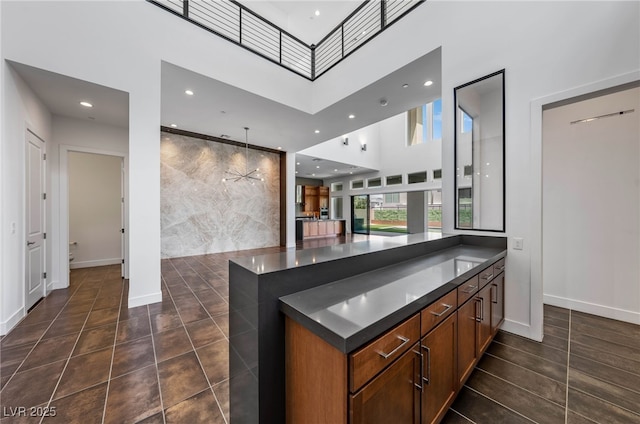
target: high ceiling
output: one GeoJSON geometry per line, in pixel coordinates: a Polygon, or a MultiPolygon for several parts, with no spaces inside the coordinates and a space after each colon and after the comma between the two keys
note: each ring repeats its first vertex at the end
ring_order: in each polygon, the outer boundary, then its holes
{"type": "MultiPolygon", "coordinates": [[[[169,127],[175,124],[178,129],[220,137],[224,135],[233,140],[245,141],[244,126],[249,127],[249,143],[283,151],[297,152],[314,145],[354,131],[440,97],[441,85],[440,50],[435,50],[317,113],[312,115],[205,76],[166,62],[162,62],[161,125],[169,127]],[[422,85],[427,79],[435,82],[429,88],[422,85]],[[381,98],[388,99],[388,105],[381,108],[381,98]],[[194,91],[193,97],[185,94],[186,88],[194,91]],[[357,118],[349,119],[349,114],[354,114],[357,118]]],[[[11,64],[53,114],[128,128],[128,93],[127,93],[17,63],[11,64]],[[93,104],[93,108],[85,108],[78,104],[84,100],[93,104]]],[[[281,16],[302,16],[310,10],[331,5],[333,21],[327,20],[316,31],[328,31],[358,6],[360,2],[306,1],[285,2],[247,2],[282,9],[281,16]]],[[[340,169],[342,173],[371,171],[364,169],[354,170],[351,164],[332,163],[325,166],[336,176],[334,169],[340,169]]],[[[309,165],[299,169],[301,176],[314,173],[318,164],[310,158],[301,157],[301,162],[309,165]]],[[[322,174],[310,178],[327,178],[322,174]]]]}

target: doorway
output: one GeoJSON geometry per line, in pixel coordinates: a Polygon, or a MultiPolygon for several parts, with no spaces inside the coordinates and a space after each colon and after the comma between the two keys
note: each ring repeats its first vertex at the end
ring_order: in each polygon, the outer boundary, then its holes
{"type": "Polygon", "coordinates": [[[125,263],[127,243],[126,238],[126,198],[125,189],[126,185],[125,158],[121,153],[68,146],[61,146],[61,216],[68,218],[62,220],[61,237],[61,258],[67,265],[62,277],[68,278],[70,269],[120,264],[121,268],[121,276],[126,277],[125,263]]]}
{"type": "Polygon", "coordinates": [[[369,235],[370,231],[370,195],[357,195],[351,197],[351,208],[352,212],[351,217],[352,218],[351,227],[353,233],[369,235]]]}
{"type": "Polygon", "coordinates": [[[26,191],[25,195],[26,205],[26,215],[25,224],[26,228],[25,283],[25,311],[29,310],[39,299],[45,296],[46,284],[46,246],[45,242],[46,236],[46,220],[45,165],[46,155],[45,142],[28,129],[26,135],[26,191]]]}

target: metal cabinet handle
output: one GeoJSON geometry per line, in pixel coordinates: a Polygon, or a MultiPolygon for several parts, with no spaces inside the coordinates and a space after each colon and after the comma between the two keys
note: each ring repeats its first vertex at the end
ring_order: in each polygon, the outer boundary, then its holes
{"type": "Polygon", "coordinates": [[[491,302],[495,304],[499,303],[498,302],[498,298],[497,294],[498,292],[498,288],[497,284],[492,284],[491,287],[491,302]],[[494,298],[494,293],[495,295],[495,301],[494,298]],[[495,287],[495,291],[494,289],[495,287]]]}
{"type": "Polygon", "coordinates": [[[499,269],[498,267],[498,272],[500,272],[504,271],[505,267],[505,265],[502,265],[499,269]]]}
{"type": "Polygon", "coordinates": [[[477,288],[477,286],[475,285],[468,285],[467,288],[469,289],[461,291],[464,293],[467,294],[473,293],[477,288]]]}
{"type": "MultiPolygon", "coordinates": [[[[482,298],[476,298],[475,301],[475,306],[474,317],[476,322],[481,322],[482,320],[482,316],[478,316],[480,315],[478,312],[478,304],[480,304],[482,300],[482,298]]],[[[481,313],[482,312],[482,308],[480,308],[481,313]]]]}
{"type": "Polygon", "coordinates": [[[424,372],[423,375],[422,380],[428,385],[430,385],[431,363],[431,360],[430,349],[428,346],[422,345],[421,344],[421,348],[427,351],[427,377],[424,377],[424,372]]]}
{"type": "Polygon", "coordinates": [[[35,242],[27,242],[27,246],[31,246],[32,245],[37,243],[35,242]]]}
{"type": "Polygon", "coordinates": [[[441,304],[446,307],[445,308],[442,312],[438,313],[434,312],[435,311],[430,311],[431,314],[437,317],[441,317],[443,315],[450,309],[454,306],[453,305],[445,304],[441,304]]]}
{"type": "MultiPolygon", "coordinates": [[[[418,381],[422,382],[424,374],[424,358],[422,353],[418,351],[414,350],[412,351],[417,354],[420,358],[420,375],[418,381]]],[[[414,382],[415,387],[422,392],[423,388],[421,383],[419,384],[414,382]]]]}
{"type": "Polygon", "coordinates": [[[488,280],[492,278],[493,277],[493,273],[489,274],[486,274],[481,276],[480,278],[484,280],[488,280]]]}
{"type": "Polygon", "coordinates": [[[396,337],[403,342],[389,353],[385,353],[381,351],[377,351],[377,353],[385,359],[387,359],[398,351],[405,345],[409,342],[410,339],[402,336],[397,335],[396,337]]]}

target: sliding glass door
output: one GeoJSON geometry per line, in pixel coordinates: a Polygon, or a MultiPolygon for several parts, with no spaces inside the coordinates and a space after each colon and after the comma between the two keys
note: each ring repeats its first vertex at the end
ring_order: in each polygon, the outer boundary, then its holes
{"type": "Polygon", "coordinates": [[[370,231],[370,227],[369,225],[370,219],[369,215],[370,211],[370,202],[369,195],[357,195],[351,197],[351,227],[353,233],[364,234],[368,235],[370,231]]]}

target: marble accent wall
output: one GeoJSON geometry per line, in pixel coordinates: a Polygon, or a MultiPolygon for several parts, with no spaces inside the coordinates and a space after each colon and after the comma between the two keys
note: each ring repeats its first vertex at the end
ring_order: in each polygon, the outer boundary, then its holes
{"type": "Polygon", "coordinates": [[[247,249],[276,246],[280,244],[280,159],[278,154],[249,149],[248,154],[249,169],[259,168],[265,182],[223,182],[227,170],[245,171],[245,148],[169,133],[161,132],[161,253],[163,258],[168,258],[247,249]]]}

